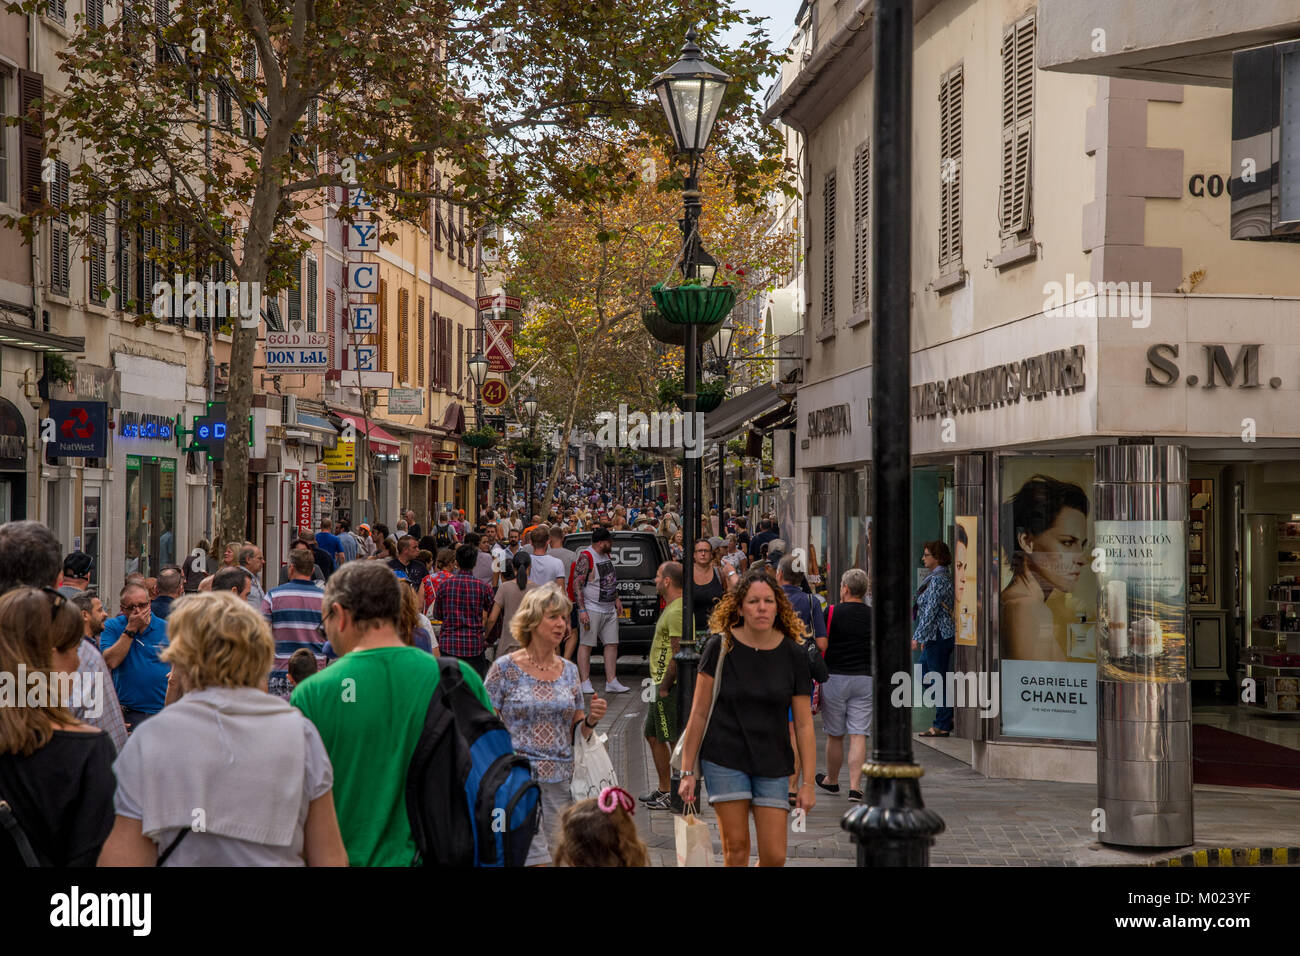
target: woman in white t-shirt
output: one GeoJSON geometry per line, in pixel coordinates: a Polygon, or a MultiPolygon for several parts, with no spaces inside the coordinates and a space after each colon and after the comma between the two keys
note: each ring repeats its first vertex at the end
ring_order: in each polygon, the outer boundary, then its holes
{"type": "Polygon", "coordinates": [[[185,695],[136,728],[116,761],[116,822],[99,858],[100,866],[347,866],[348,860],[339,829],[332,796],[333,770],[317,728],[294,707],[265,691],[276,648],[266,619],[229,591],[187,596],[175,602],[168,621],[169,645],[160,658],[171,664],[185,695]]]}

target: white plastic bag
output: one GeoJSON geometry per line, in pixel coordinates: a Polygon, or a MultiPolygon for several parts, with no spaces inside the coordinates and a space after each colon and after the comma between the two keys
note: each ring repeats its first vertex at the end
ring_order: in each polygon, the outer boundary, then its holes
{"type": "Polygon", "coordinates": [[[616,774],[605,747],[606,735],[593,733],[590,739],[583,737],[580,723],[574,733],[574,765],[571,783],[571,794],[574,801],[598,797],[604,788],[618,785],[616,774]]]}

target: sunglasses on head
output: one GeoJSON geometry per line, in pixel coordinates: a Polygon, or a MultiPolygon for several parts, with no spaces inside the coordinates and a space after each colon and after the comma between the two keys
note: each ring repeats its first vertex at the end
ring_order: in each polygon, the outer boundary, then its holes
{"type": "Polygon", "coordinates": [[[62,594],[52,587],[48,586],[44,586],[40,590],[51,598],[51,622],[53,622],[59,611],[67,601],[66,596],[62,594]]]}

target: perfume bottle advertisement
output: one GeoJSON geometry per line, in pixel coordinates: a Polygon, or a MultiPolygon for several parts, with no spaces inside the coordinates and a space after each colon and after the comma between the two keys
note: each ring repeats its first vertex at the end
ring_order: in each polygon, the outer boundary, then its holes
{"type": "Polygon", "coordinates": [[[1186,533],[1184,521],[1098,520],[1094,523],[1096,546],[1105,553],[1094,557],[1098,583],[1098,608],[1100,624],[1096,649],[1101,680],[1177,682],[1186,681],[1186,533]]]}

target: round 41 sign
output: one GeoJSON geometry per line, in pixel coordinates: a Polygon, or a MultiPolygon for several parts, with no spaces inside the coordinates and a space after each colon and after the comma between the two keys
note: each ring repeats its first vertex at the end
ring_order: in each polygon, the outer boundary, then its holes
{"type": "Polygon", "coordinates": [[[484,404],[493,407],[502,407],[508,399],[508,388],[505,382],[494,379],[485,382],[482,387],[481,397],[484,404]]]}

